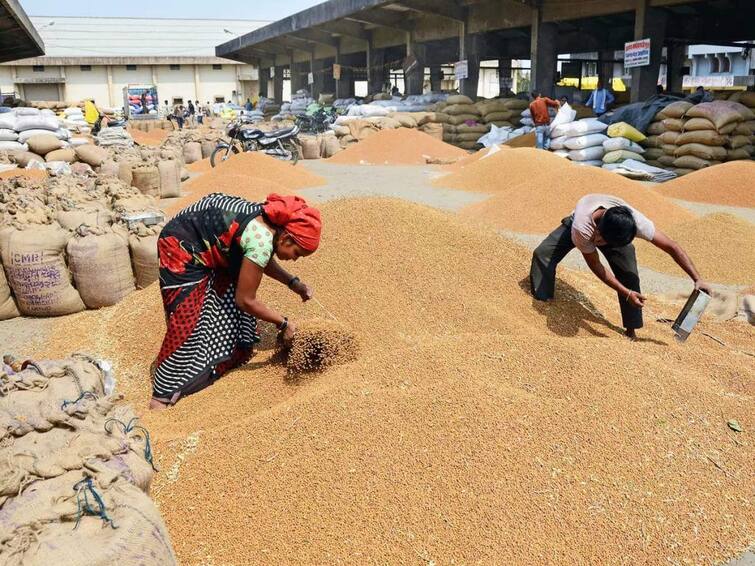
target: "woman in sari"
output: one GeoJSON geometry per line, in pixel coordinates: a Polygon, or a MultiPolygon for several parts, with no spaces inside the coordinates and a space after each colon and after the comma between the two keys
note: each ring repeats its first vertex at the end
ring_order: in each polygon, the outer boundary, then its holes
{"type": "Polygon", "coordinates": [[[264,274],[286,285],[306,302],[312,297],[312,289],[298,278],[287,272],[277,261],[293,261],[312,254],[319,245],[321,226],[320,213],[300,197],[271,194],[264,203],[254,203],[235,196],[216,193],[207,196],[178,213],[163,229],[158,240],[161,291],[166,317],[167,330],[153,370],[153,396],[149,408],[160,409],[175,404],[180,398],[205,388],[230,370],[248,362],[253,353],[253,345],[258,342],[257,318],[275,324],[282,340],[290,342],[295,332],[295,324],[258,299],[257,291],[264,274]]]}

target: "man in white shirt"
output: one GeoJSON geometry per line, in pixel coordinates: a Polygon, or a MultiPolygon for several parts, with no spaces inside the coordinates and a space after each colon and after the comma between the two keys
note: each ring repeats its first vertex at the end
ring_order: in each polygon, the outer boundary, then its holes
{"type": "Polygon", "coordinates": [[[575,247],[580,250],[592,272],[602,281],[618,293],[623,323],[628,338],[636,339],[636,329],[643,327],[642,311],[646,298],[641,292],[635,249],[632,243],[635,237],[647,240],[670,255],[695,283],[695,288],[711,294],[711,287],[702,280],[694,265],[681,246],[657,229],[651,220],[619,198],[610,195],[590,194],[579,200],[572,215],[562,220],[562,224],[547,237],[534,251],[531,265],[530,278],[533,296],[539,300],[548,300],[554,297],[557,264],[575,247]],[[599,258],[598,249],[605,256],[613,273],[605,269],[599,258]]]}

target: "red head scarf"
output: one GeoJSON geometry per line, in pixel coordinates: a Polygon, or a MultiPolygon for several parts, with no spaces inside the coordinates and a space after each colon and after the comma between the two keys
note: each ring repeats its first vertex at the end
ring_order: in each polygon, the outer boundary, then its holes
{"type": "Polygon", "coordinates": [[[322,225],[319,210],[308,206],[305,200],[297,196],[283,196],[276,194],[269,194],[263,207],[265,214],[272,223],[282,228],[305,250],[312,252],[318,248],[322,225]]]}

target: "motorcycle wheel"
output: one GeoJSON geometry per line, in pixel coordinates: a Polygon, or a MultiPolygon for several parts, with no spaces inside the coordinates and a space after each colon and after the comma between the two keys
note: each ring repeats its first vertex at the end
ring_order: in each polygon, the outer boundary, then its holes
{"type": "Polygon", "coordinates": [[[222,146],[217,146],[213,151],[210,158],[211,167],[216,167],[216,162],[219,163],[227,160],[232,154],[237,154],[241,152],[238,147],[234,145],[226,147],[222,146]]]}

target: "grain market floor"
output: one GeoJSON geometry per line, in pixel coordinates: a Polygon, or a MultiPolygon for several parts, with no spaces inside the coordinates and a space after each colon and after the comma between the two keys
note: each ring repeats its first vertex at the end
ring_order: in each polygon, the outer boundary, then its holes
{"type": "MultiPolygon", "coordinates": [[[[327,179],[328,185],[300,190],[300,194],[316,203],[340,198],[351,198],[383,196],[403,199],[454,213],[464,207],[488,199],[487,195],[432,187],[429,182],[439,175],[439,168],[432,166],[363,166],[337,165],[321,161],[307,161],[299,165],[327,179]]],[[[0,322],[0,342],[3,352],[14,352],[20,354],[41,349],[48,336],[54,321],[50,319],[17,318],[13,320],[0,322]]],[[[689,279],[660,273],[643,267],[641,273],[644,289],[650,293],[671,295],[690,291],[689,279]]],[[[755,223],[755,210],[676,201],[697,214],[725,211],[755,223]]],[[[511,232],[502,232],[503,236],[516,240],[533,249],[545,235],[520,234],[511,232]]],[[[749,552],[728,562],[726,566],[755,566],[755,553],[749,552]]],[[[577,253],[571,253],[565,261],[564,266],[571,269],[586,270],[586,266],[577,253]]],[[[718,285],[720,290],[733,290],[737,288],[718,285]]]]}

